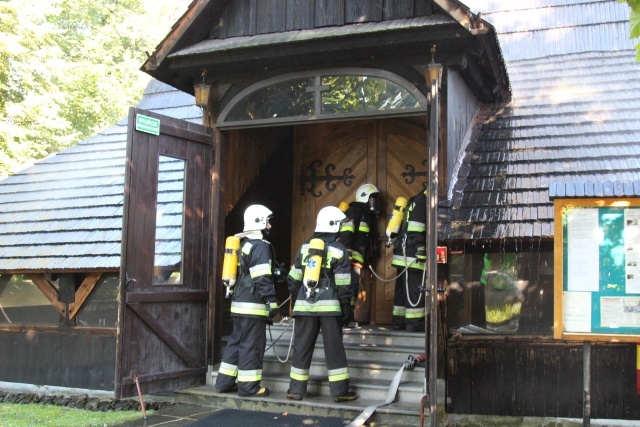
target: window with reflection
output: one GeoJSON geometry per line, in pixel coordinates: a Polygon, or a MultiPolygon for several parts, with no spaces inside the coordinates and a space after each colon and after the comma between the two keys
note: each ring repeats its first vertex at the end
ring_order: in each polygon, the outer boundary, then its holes
{"type": "Polygon", "coordinates": [[[60,316],[50,302],[33,282],[25,275],[0,275],[0,324],[29,325],[59,325],[60,320],[60,316]]]}
{"type": "Polygon", "coordinates": [[[305,90],[314,83],[312,78],[299,79],[284,81],[260,89],[250,94],[240,101],[231,111],[227,117],[226,121],[245,121],[263,119],[272,119],[282,117],[299,117],[309,116],[314,114],[314,94],[305,90]]]}
{"type": "Polygon", "coordinates": [[[186,160],[160,155],[159,160],[158,185],[156,216],[154,271],[153,283],[160,285],[177,285],[182,284],[183,272],[183,247],[184,213],[184,200],[186,169],[186,160]]]}
{"type": "Polygon", "coordinates": [[[553,251],[530,253],[521,252],[481,253],[454,255],[449,256],[449,276],[450,280],[447,301],[448,323],[452,333],[471,334],[534,335],[552,336],[553,329],[553,251]]]}
{"type": "Polygon", "coordinates": [[[253,121],[276,123],[303,120],[329,118],[334,119],[337,114],[353,117],[383,115],[402,113],[418,113],[426,111],[427,103],[426,97],[409,82],[398,76],[385,71],[372,69],[341,69],[282,76],[280,81],[273,79],[255,84],[241,92],[221,111],[218,126],[248,124],[253,121]]]}
{"type": "Polygon", "coordinates": [[[331,88],[322,92],[322,114],[350,113],[357,112],[393,110],[411,108],[419,108],[421,104],[407,90],[392,82],[378,77],[345,75],[322,76],[322,85],[331,88]]]}

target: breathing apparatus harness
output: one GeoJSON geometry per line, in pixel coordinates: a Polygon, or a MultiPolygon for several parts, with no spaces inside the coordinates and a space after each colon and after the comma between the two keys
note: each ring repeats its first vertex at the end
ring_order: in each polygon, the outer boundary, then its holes
{"type": "Polygon", "coordinates": [[[226,290],[225,294],[225,298],[230,298],[233,294],[235,285],[237,281],[238,257],[238,253],[240,249],[240,238],[236,236],[228,236],[225,242],[225,248],[222,273],[222,283],[226,290]]]}
{"type": "Polygon", "coordinates": [[[326,270],[323,265],[327,257],[327,250],[325,246],[325,242],[321,239],[315,238],[310,240],[308,253],[303,260],[303,265],[305,265],[305,269],[302,284],[305,289],[305,299],[315,302],[315,301],[319,295],[319,287],[321,280],[321,274],[323,279],[327,279],[328,277],[326,270]]]}
{"type": "MultiPolygon", "coordinates": [[[[406,228],[407,230],[407,221],[403,220],[409,200],[401,196],[396,199],[393,212],[386,231],[387,237],[387,242],[386,247],[395,246],[399,239],[401,244],[404,263],[404,268],[395,276],[389,279],[381,278],[375,271],[371,265],[368,266],[373,275],[379,280],[386,283],[396,280],[404,274],[406,275],[405,280],[405,289],[407,301],[411,307],[417,307],[421,301],[423,292],[419,292],[419,298],[415,303],[411,300],[409,292],[408,273],[410,267],[417,262],[417,258],[408,263],[406,251],[407,237],[406,228]],[[393,235],[399,236],[392,240],[393,235]]],[[[427,268],[423,268],[423,275],[421,283],[424,283],[427,268]]]]}
{"type": "MultiPolygon", "coordinates": [[[[319,295],[319,286],[321,282],[325,281],[331,283],[327,271],[323,266],[327,256],[327,251],[324,240],[317,238],[313,238],[309,243],[309,250],[302,262],[305,266],[305,269],[302,283],[304,287],[305,297],[306,300],[316,300],[319,295]]],[[[285,329],[274,341],[270,326],[269,327],[269,333],[271,344],[266,348],[265,352],[272,348],[276,357],[280,363],[286,363],[290,356],[295,333],[295,319],[286,317],[281,320],[280,325],[286,325],[285,329]],[[285,360],[281,359],[275,350],[275,345],[287,331],[291,326],[291,337],[285,360]]],[[[292,296],[290,296],[278,307],[280,308],[290,300],[292,296]]]]}

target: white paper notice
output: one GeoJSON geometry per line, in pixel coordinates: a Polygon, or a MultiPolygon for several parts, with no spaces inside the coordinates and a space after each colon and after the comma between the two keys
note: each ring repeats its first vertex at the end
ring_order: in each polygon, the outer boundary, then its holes
{"type": "Polygon", "coordinates": [[[566,332],[591,332],[591,314],[592,310],[591,303],[591,292],[565,292],[563,294],[563,311],[562,315],[563,319],[563,330],[566,332]]]}
{"type": "Polygon", "coordinates": [[[627,294],[640,294],[640,225],[640,209],[625,209],[625,224],[624,237],[625,259],[625,289],[627,294]]]}
{"type": "Polygon", "coordinates": [[[599,234],[598,209],[571,209],[567,215],[567,265],[568,269],[567,274],[567,291],[582,291],[597,292],[599,289],[599,243],[598,236],[599,234]]]}
{"type": "Polygon", "coordinates": [[[600,297],[601,313],[601,326],[610,328],[631,327],[635,328],[640,327],[640,297],[600,297]]]}

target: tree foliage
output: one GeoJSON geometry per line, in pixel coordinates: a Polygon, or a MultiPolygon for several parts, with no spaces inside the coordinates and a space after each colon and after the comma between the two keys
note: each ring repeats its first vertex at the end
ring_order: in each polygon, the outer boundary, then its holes
{"type": "MultiPolygon", "coordinates": [[[[618,0],[622,3],[628,3],[630,10],[630,39],[635,39],[640,38],[640,0],[618,0]]],[[[640,43],[637,43],[635,47],[637,51],[636,61],[640,61],[640,43]]]]}
{"type": "Polygon", "coordinates": [[[122,118],[126,113],[128,106],[136,105],[150,77],[138,69],[146,59],[146,52],[151,52],[168,32],[172,25],[186,10],[191,0],[0,0],[0,178],[23,166],[67,147],[94,134],[122,118]]]}

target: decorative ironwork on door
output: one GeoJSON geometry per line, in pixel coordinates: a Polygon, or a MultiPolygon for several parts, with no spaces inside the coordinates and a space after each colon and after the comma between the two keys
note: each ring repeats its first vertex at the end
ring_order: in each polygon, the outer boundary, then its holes
{"type": "MultiPolygon", "coordinates": [[[[428,175],[428,170],[420,171],[416,171],[416,167],[411,164],[406,164],[405,167],[406,172],[402,172],[401,175],[404,179],[405,183],[409,184],[413,183],[416,179],[416,177],[422,176],[426,178],[428,175]]],[[[427,165],[428,159],[424,159],[421,163],[426,169],[427,165]]],[[[426,189],[428,182],[425,180],[422,184],[423,189],[426,189]]]]}
{"type": "Polygon", "coordinates": [[[321,196],[322,192],[315,189],[319,182],[325,182],[325,187],[327,191],[333,191],[336,189],[336,185],[335,181],[341,181],[347,186],[351,186],[355,176],[351,174],[352,170],[349,168],[345,168],[342,175],[333,175],[332,173],[335,169],[335,164],[327,164],[324,169],[325,175],[323,176],[318,174],[317,169],[322,166],[322,161],[318,160],[314,160],[309,166],[301,168],[301,173],[300,186],[301,190],[300,195],[303,195],[305,191],[309,192],[313,197],[317,198],[321,196]]]}

